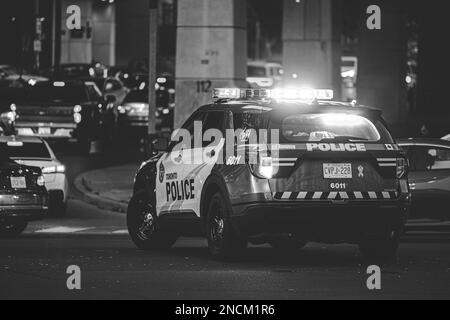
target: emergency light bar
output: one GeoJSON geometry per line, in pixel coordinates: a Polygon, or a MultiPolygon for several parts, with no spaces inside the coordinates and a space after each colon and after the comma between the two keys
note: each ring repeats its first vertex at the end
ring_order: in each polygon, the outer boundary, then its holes
{"type": "Polygon", "coordinates": [[[243,100],[270,100],[299,101],[328,100],[332,100],[334,95],[333,90],[323,89],[299,88],[290,88],[268,89],[250,89],[228,88],[216,88],[213,92],[213,97],[214,101],[222,99],[243,100]]]}

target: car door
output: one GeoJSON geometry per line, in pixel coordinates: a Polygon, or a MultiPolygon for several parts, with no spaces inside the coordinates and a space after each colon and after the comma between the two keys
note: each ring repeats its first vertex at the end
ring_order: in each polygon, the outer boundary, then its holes
{"type": "Polygon", "coordinates": [[[188,136],[183,135],[181,140],[180,135],[174,136],[174,140],[169,147],[169,152],[162,157],[157,164],[157,179],[156,184],[157,214],[159,215],[187,212],[192,213],[192,205],[188,206],[187,202],[193,200],[190,198],[195,198],[196,191],[195,181],[191,178],[187,179],[186,176],[191,171],[194,166],[192,163],[194,148],[194,127],[195,122],[202,122],[205,116],[203,112],[196,112],[191,116],[181,128],[188,136]]]}
{"type": "Polygon", "coordinates": [[[440,147],[429,145],[416,145],[409,150],[408,154],[410,162],[410,171],[409,178],[411,189],[413,193],[413,217],[428,218],[442,218],[449,219],[450,215],[446,207],[450,202],[450,148],[440,147]]]}

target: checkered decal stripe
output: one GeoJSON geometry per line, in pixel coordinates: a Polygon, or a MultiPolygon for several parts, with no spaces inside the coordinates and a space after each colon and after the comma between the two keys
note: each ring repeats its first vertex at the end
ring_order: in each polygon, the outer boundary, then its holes
{"type": "Polygon", "coordinates": [[[399,195],[398,192],[280,192],[272,194],[275,200],[386,200],[397,199],[399,195]]]}

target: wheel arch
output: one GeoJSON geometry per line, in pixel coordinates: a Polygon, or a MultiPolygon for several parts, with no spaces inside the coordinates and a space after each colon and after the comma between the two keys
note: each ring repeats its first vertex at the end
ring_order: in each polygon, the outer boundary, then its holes
{"type": "Polygon", "coordinates": [[[208,178],[205,183],[202,191],[200,203],[200,217],[202,221],[202,226],[203,230],[205,229],[207,210],[209,202],[214,194],[220,192],[224,197],[230,209],[231,209],[231,204],[229,194],[225,182],[221,176],[213,172],[208,178]]]}

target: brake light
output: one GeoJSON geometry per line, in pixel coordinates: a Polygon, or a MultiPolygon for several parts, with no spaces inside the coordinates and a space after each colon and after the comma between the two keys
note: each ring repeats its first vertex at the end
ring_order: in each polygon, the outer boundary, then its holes
{"type": "Polygon", "coordinates": [[[37,185],[41,187],[45,186],[45,180],[43,176],[41,174],[39,177],[38,175],[37,181],[37,185]]]}
{"type": "Polygon", "coordinates": [[[398,179],[404,178],[407,173],[409,165],[407,159],[403,157],[398,157],[396,161],[396,175],[398,179]]]}
{"type": "Polygon", "coordinates": [[[42,173],[45,174],[61,173],[65,173],[65,171],[66,169],[64,165],[60,165],[58,166],[46,167],[42,169],[42,173]]]}
{"type": "Polygon", "coordinates": [[[273,163],[273,158],[271,157],[260,157],[257,165],[251,165],[251,167],[253,174],[259,178],[264,179],[270,179],[276,174],[275,169],[273,163]]]}

